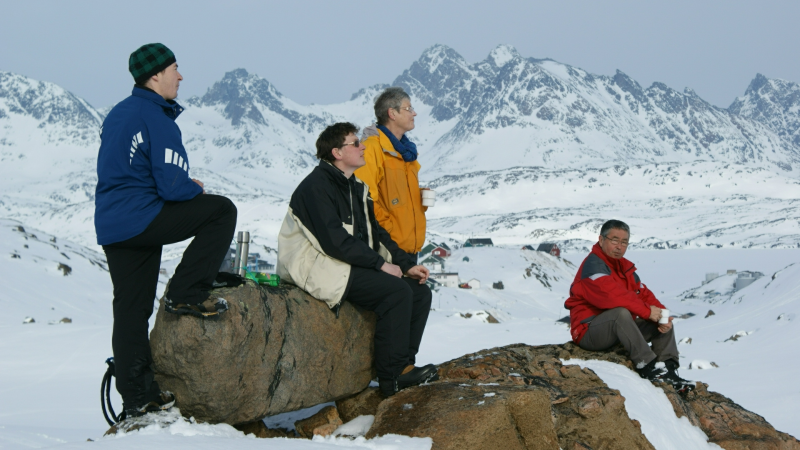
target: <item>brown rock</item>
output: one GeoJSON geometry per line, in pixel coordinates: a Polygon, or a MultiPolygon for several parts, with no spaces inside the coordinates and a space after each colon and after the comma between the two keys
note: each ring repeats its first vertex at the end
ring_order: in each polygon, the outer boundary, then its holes
{"type": "Polygon", "coordinates": [[[367,439],[391,433],[412,436],[433,438],[433,449],[482,449],[501,448],[505,450],[524,449],[559,449],[558,441],[550,414],[550,401],[548,393],[541,389],[516,386],[497,386],[461,385],[450,381],[407,389],[391,397],[381,404],[374,424],[366,436],[367,439]]]}
{"type": "MultiPolygon", "coordinates": [[[[609,389],[593,372],[573,365],[562,365],[559,358],[570,356],[571,346],[549,346],[535,347],[517,344],[467,355],[439,366],[440,382],[401,391],[381,404],[367,438],[392,433],[433,438],[433,449],[478,448],[526,449],[591,448],[618,449],[653,449],[642,433],[639,424],[628,418],[624,406],[624,400],[616,390],[609,389]]],[[[619,355],[612,353],[612,359],[620,359],[619,355]]]]}
{"type": "MultiPolygon", "coordinates": [[[[402,391],[380,404],[375,421],[367,438],[392,433],[433,438],[433,449],[478,448],[527,449],[531,448],[596,449],[653,449],[642,433],[640,422],[628,418],[623,398],[618,391],[611,389],[591,370],[560,362],[571,358],[604,360],[632,367],[621,345],[606,352],[588,352],[568,342],[562,345],[532,346],[516,344],[470,354],[439,366],[440,381],[402,391]]],[[[676,416],[685,416],[708,435],[710,441],[728,450],[761,449],[800,449],[800,443],[789,435],[776,431],[761,417],[744,409],[722,395],[707,391],[707,386],[700,383],[694,392],[681,396],[671,387],[658,383],[671,400],[676,416]]]]}
{"type": "Polygon", "coordinates": [[[228,300],[229,310],[216,321],[165,313],[162,300],[150,338],[157,380],[162,389],[172,391],[183,414],[204,422],[234,424],[255,422],[267,416],[300,409],[350,396],[364,390],[373,376],[373,338],[375,326],[374,314],[357,308],[346,302],[341,307],[338,319],[325,305],[294,286],[258,288],[249,283],[241,287],[217,290],[213,293],[228,300]]]}
{"type": "Polygon", "coordinates": [[[252,434],[258,438],[274,438],[278,437],[297,438],[297,434],[293,431],[285,429],[269,429],[263,421],[260,420],[252,423],[237,425],[233,427],[247,435],[252,434]]]}
{"type": "Polygon", "coordinates": [[[348,398],[336,401],[336,407],[342,420],[346,423],[362,415],[375,415],[379,405],[385,398],[376,387],[370,387],[361,392],[348,398]]]}
{"type": "Polygon", "coordinates": [[[700,427],[703,432],[709,436],[709,441],[727,450],[800,450],[800,442],[790,435],[777,431],[762,417],[752,412],[746,410],[725,396],[707,390],[708,384],[698,382],[695,390],[683,396],[679,395],[672,387],[660,386],[665,392],[670,401],[677,416],[682,417],[686,416],[693,425],[700,427]]]}
{"type": "Polygon", "coordinates": [[[344,424],[339,415],[335,406],[327,406],[315,414],[308,418],[295,422],[295,428],[299,436],[303,438],[310,439],[315,435],[328,436],[332,434],[337,428],[344,424]]]}

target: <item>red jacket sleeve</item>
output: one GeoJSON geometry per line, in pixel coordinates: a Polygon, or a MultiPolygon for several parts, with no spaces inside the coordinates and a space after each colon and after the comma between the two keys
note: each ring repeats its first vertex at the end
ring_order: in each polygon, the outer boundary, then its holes
{"type": "Polygon", "coordinates": [[[642,300],[648,306],[652,305],[657,307],[661,309],[667,309],[655,296],[643,283],[641,283],[640,294],[642,300]]]}
{"type": "MultiPolygon", "coordinates": [[[[594,280],[587,278],[580,281],[577,286],[580,296],[595,307],[606,310],[618,307],[624,307],[636,315],[645,319],[650,318],[650,308],[646,303],[633,292],[626,289],[621,286],[610,276],[603,276],[594,280]]],[[[655,299],[651,292],[649,297],[655,299]]]]}

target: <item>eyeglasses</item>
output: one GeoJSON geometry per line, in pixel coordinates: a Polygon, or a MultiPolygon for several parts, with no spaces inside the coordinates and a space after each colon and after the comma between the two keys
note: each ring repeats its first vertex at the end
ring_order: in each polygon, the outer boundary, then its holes
{"type": "Polygon", "coordinates": [[[360,140],[356,139],[355,141],[348,143],[344,143],[342,146],[342,148],[346,147],[351,145],[355,147],[359,147],[360,145],[360,140]]]}
{"type": "Polygon", "coordinates": [[[630,243],[626,240],[620,240],[616,238],[612,239],[608,239],[607,237],[604,237],[605,240],[609,241],[614,245],[620,245],[626,248],[629,244],[630,243]]]}
{"type": "Polygon", "coordinates": [[[400,107],[399,110],[405,110],[413,114],[415,111],[413,107],[409,106],[407,107],[400,107]]]}

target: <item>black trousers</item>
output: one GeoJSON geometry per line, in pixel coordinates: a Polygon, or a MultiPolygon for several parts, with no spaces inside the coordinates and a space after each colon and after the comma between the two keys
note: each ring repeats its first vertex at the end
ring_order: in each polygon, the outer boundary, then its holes
{"type": "Polygon", "coordinates": [[[116,387],[122,397],[125,409],[138,408],[157,398],[161,391],[154,379],[148,333],[148,321],[153,311],[161,260],[162,246],[195,237],[184,253],[170,283],[168,297],[177,303],[196,304],[206,300],[222,261],[229,250],[236,223],[237,209],[227,197],[202,194],[186,202],[167,202],[160,212],[142,233],[125,241],[103,246],[113,286],[113,314],[114,318],[112,344],[115,362],[116,387]]]}
{"type": "Polygon", "coordinates": [[[407,365],[415,364],[415,357],[418,351],[430,310],[432,295],[430,289],[424,284],[420,285],[418,280],[405,277],[399,278],[378,270],[352,267],[350,287],[345,300],[376,313],[377,321],[374,342],[377,377],[384,379],[392,379],[398,376],[407,365]]]}

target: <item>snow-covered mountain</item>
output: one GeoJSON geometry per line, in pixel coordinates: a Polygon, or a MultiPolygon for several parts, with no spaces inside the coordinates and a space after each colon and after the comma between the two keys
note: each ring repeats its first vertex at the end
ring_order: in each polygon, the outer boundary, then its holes
{"type": "Polygon", "coordinates": [[[4,122],[0,132],[0,145],[7,147],[27,146],[31,141],[44,144],[94,146],[100,141],[97,131],[104,117],[84,100],[52,83],[36,81],[26,77],[6,72],[0,72],[0,119],[4,122]]]}
{"type": "MultiPolygon", "coordinates": [[[[421,181],[439,191],[439,203],[428,212],[431,234],[458,240],[479,232],[508,243],[556,241],[567,247],[585,248],[596,235],[597,224],[610,217],[627,220],[634,226],[637,246],[654,248],[712,246],[794,247],[800,234],[796,196],[800,156],[797,84],[757,76],[746,93],[727,110],[712,106],[688,89],[680,93],[658,82],[646,89],[620,71],[612,76],[595,75],[549,59],[524,58],[510,46],[500,45],[482,61],[469,65],[455,50],[436,44],[392,82],[407,88],[419,115],[410,136],[420,148],[421,181]]],[[[373,122],[372,100],[386,84],[363,88],[346,103],[302,106],[283,96],[272,83],[241,68],[227,73],[202,96],[179,101],[187,108],[178,120],[192,163],[192,176],[204,180],[208,191],[232,197],[240,209],[239,229],[249,229],[260,246],[273,247],[289,196],[299,181],[316,165],[314,141],[323,127],[336,121],[351,121],[362,127],[373,122]]],[[[103,113],[60,87],[0,71],[0,171],[0,216],[13,218],[86,245],[94,245],[93,216],[96,154],[103,113]]]]}
{"type": "Polygon", "coordinates": [[[478,170],[496,170],[516,166],[541,166],[561,168],[594,167],[611,164],[625,165],[658,162],[686,162],[698,160],[766,165],[789,171],[800,160],[797,147],[760,123],[744,119],[729,111],[712,106],[689,89],[680,93],[659,82],[644,90],[635,80],[619,71],[612,77],[594,75],[577,68],[550,60],[523,58],[511,47],[499,46],[483,61],[470,65],[451,48],[434,45],[393,83],[404,86],[425,104],[431,106],[431,119],[453,123],[432,147],[434,169],[442,173],[460,173],[478,170]]]}
{"type": "Polygon", "coordinates": [[[792,142],[796,146],[800,146],[800,84],[777,79],[769,79],[758,73],[747,89],[744,96],[736,99],[729,109],[732,113],[763,123],[768,126],[780,136],[792,142]]]}

